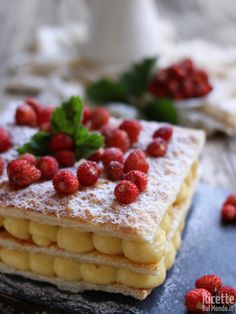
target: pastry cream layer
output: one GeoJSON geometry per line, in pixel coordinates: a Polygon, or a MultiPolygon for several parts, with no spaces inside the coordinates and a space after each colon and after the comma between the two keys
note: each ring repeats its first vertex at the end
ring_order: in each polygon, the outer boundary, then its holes
{"type": "MultiPolygon", "coordinates": [[[[123,255],[130,260],[139,263],[156,263],[161,260],[166,249],[167,243],[166,235],[171,231],[172,225],[172,217],[173,207],[171,207],[163,218],[155,236],[153,243],[144,243],[135,241],[125,240],[116,237],[100,235],[96,233],[80,231],[75,229],[54,226],[42,224],[29,220],[10,217],[0,217],[0,226],[3,226],[6,231],[16,238],[23,240],[27,240],[31,239],[37,246],[50,246],[51,244],[55,244],[60,248],[72,253],[84,253],[96,250],[101,253],[111,255],[123,255]]],[[[197,160],[193,165],[189,174],[183,183],[180,191],[173,205],[179,205],[185,201],[188,196],[190,186],[196,176],[198,165],[197,160]]]]}
{"type": "Polygon", "coordinates": [[[78,281],[82,280],[94,284],[108,285],[118,283],[130,287],[144,289],[151,289],[160,285],[164,282],[166,275],[166,271],[174,264],[176,252],[175,245],[170,243],[169,247],[164,258],[160,260],[158,271],[156,275],[140,273],[121,268],[116,268],[112,266],[98,265],[86,263],[81,263],[75,260],[69,258],[54,256],[38,253],[29,253],[22,251],[18,251],[5,248],[0,248],[0,260],[7,265],[17,269],[31,272],[48,277],[58,277],[70,281],[78,281]]]}

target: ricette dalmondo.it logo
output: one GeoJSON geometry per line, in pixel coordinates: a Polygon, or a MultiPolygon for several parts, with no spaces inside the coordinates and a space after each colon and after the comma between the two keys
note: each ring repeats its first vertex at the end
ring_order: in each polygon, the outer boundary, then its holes
{"type": "Polygon", "coordinates": [[[225,294],[219,296],[217,295],[209,296],[204,296],[203,301],[201,306],[201,310],[204,312],[210,312],[208,311],[215,312],[233,312],[234,305],[235,301],[234,296],[225,294]]]}

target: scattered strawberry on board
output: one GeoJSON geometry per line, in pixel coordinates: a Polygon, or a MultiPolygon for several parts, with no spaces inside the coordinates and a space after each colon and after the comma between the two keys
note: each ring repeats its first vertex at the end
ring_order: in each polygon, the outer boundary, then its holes
{"type": "Polygon", "coordinates": [[[236,221],[236,193],[232,193],[234,194],[229,195],[223,204],[221,210],[221,218],[223,222],[228,223],[235,223],[236,221]]]}
{"type": "Polygon", "coordinates": [[[219,276],[212,274],[208,274],[210,275],[205,275],[199,278],[195,282],[195,286],[196,288],[186,293],[185,298],[185,305],[188,310],[195,313],[206,313],[214,309],[218,309],[218,311],[222,310],[223,311],[229,310],[229,306],[233,306],[236,302],[236,289],[230,286],[224,286],[222,280],[219,276]]]}

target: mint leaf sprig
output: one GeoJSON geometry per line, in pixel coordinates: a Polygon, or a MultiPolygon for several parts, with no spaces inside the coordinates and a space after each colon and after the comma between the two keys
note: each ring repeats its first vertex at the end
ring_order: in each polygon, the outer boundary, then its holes
{"type": "Polygon", "coordinates": [[[81,123],[83,112],[83,103],[79,96],[72,96],[71,98],[63,102],[60,107],[57,107],[54,111],[52,115],[51,122],[52,132],[55,133],[62,132],[74,138],[76,133],[77,128],[81,125],[81,123]]]}
{"type": "Polygon", "coordinates": [[[142,97],[147,90],[149,84],[152,78],[154,70],[157,60],[156,58],[147,58],[142,61],[142,62],[132,65],[130,69],[121,75],[119,79],[120,84],[122,85],[128,96],[130,98],[136,99],[142,97]]]}
{"type": "Polygon", "coordinates": [[[127,71],[123,73],[115,80],[103,78],[89,85],[86,90],[86,95],[88,100],[96,104],[106,104],[110,102],[121,102],[129,104],[136,107],[140,112],[141,116],[149,120],[165,121],[177,124],[178,120],[178,116],[177,111],[171,99],[164,99],[160,98],[156,99],[150,99],[150,95],[148,95],[148,87],[154,76],[154,72],[157,59],[155,58],[148,58],[131,66],[127,71]]]}
{"type": "Polygon", "coordinates": [[[119,102],[125,102],[133,104],[134,100],[138,100],[144,93],[147,89],[149,83],[150,83],[156,62],[156,58],[148,58],[139,63],[135,64],[127,71],[123,73],[119,76],[117,80],[105,79],[101,79],[93,83],[87,87],[86,94],[87,98],[92,102],[98,103],[119,102]]]}
{"type": "Polygon", "coordinates": [[[56,108],[52,114],[51,123],[52,132],[51,133],[40,131],[31,137],[30,141],[17,149],[19,154],[30,153],[36,156],[50,155],[49,144],[53,134],[61,132],[66,134],[70,136],[74,139],[75,143],[75,153],[77,160],[82,158],[86,158],[94,152],[104,145],[104,139],[102,135],[98,132],[91,132],[81,123],[83,115],[83,104],[79,96],[73,96],[66,101],[64,101],[60,107],[56,108]]]}
{"type": "Polygon", "coordinates": [[[36,156],[41,156],[50,154],[49,149],[49,143],[52,135],[47,132],[43,131],[40,131],[31,137],[30,141],[26,143],[20,147],[17,148],[17,152],[20,154],[28,153],[32,154],[36,156]]]}
{"type": "Polygon", "coordinates": [[[85,158],[89,156],[97,150],[104,145],[104,137],[99,134],[101,133],[95,132],[89,132],[87,128],[81,125],[80,125],[76,132],[75,139],[76,147],[75,151],[76,157],[78,160],[82,158],[85,158]]]}

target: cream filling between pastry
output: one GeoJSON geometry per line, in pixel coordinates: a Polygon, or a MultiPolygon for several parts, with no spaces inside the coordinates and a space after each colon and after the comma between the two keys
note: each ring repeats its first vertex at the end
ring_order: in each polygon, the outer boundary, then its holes
{"type": "MultiPolygon", "coordinates": [[[[70,258],[49,256],[49,255],[38,253],[29,253],[22,251],[18,251],[1,247],[0,250],[0,258],[2,263],[19,270],[29,271],[41,275],[48,277],[58,277],[68,281],[82,281],[80,280],[99,285],[107,285],[117,283],[134,288],[147,289],[151,289],[160,285],[164,282],[166,275],[166,271],[171,268],[174,263],[176,254],[175,241],[170,244],[164,256],[159,263],[158,271],[156,275],[140,273],[121,268],[116,268],[112,266],[97,265],[93,264],[79,262],[70,258]]],[[[175,236],[180,237],[180,233],[178,230],[175,236]]]]}

